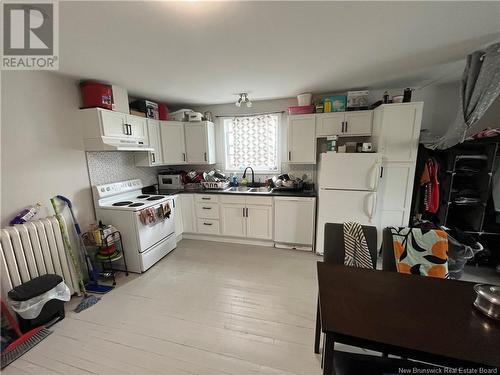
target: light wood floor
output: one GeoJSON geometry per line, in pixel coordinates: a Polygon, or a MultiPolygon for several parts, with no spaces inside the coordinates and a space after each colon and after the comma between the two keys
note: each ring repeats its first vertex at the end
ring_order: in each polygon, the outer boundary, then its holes
{"type": "Polygon", "coordinates": [[[65,319],[53,327],[53,334],[4,370],[4,375],[23,374],[200,374],[275,375],[298,374],[311,375],[320,374],[320,358],[313,353],[313,344],[317,289],[315,264],[319,258],[310,253],[254,246],[189,240],[182,240],[176,250],[143,275],[130,277],[112,292],[104,296],[98,304],[78,314],[69,311],[65,319]]]}

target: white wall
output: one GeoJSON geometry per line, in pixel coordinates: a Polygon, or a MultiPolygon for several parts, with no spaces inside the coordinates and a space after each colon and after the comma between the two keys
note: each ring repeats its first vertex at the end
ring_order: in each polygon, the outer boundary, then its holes
{"type": "Polygon", "coordinates": [[[46,72],[12,71],[1,71],[1,78],[1,126],[1,226],[6,226],[16,213],[26,207],[38,202],[44,204],[39,216],[45,216],[53,214],[49,199],[58,194],[66,196],[73,201],[78,219],[84,228],[93,220],[94,215],[85,155],[83,149],[82,134],[73,120],[79,104],[79,92],[75,81],[65,77],[46,72]]]}

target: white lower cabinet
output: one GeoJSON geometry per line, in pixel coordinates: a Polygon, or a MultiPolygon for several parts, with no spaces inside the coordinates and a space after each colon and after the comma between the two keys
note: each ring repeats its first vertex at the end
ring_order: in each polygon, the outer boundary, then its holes
{"type": "Polygon", "coordinates": [[[222,203],[220,208],[221,218],[221,234],[226,236],[237,237],[246,237],[246,229],[245,204],[244,202],[241,204],[232,204],[228,203],[226,204],[222,203]]]}
{"type": "Polygon", "coordinates": [[[227,236],[255,239],[271,240],[273,236],[273,202],[271,197],[241,196],[220,196],[221,228],[221,234],[227,236]]]}
{"type": "Polygon", "coordinates": [[[272,240],[273,236],[273,213],[272,206],[248,205],[246,209],[246,237],[251,238],[268,240],[272,240]]]}
{"type": "Polygon", "coordinates": [[[183,232],[190,233],[196,233],[196,222],[194,198],[194,194],[180,194],[179,197],[181,212],[183,232]]]}
{"type": "Polygon", "coordinates": [[[220,220],[210,219],[205,219],[199,218],[198,217],[197,222],[198,233],[203,234],[218,235],[220,234],[219,221],[220,220]]]}

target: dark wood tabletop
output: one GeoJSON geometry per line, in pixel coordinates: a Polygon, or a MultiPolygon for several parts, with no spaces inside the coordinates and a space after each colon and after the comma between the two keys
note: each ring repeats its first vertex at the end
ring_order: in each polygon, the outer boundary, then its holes
{"type": "Polygon", "coordinates": [[[423,360],[436,360],[443,359],[442,364],[458,363],[463,364],[474,364],[500,367],[500,323],[485,316],[478,312],[473,305],[475,294],[473,290],[474,283],[356,268],[318,262],[317,268],[318,272],[321,325],[323,332],[333,334],[333,341],[357,345],[423,360]]]}

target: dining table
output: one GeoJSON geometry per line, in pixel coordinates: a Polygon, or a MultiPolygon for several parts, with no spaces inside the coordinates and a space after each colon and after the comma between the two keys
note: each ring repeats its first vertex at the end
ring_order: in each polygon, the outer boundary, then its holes
{"type": "MultiPolygon", "coordinates": [[[[317,268],[319,296],[316,327],[324,333],[323,364],[323,374],[334,374],[335,344],[340,343],[415,360],[453,368],[500,367],[500,322],[489,317],[477,310],[473,304],[475,299],[474,283],[470,282],[352,267],[322,262],[318,262],[317,268]]],[[[315,352],[319,347],[319,339],[315,344],[315,352]]]]}

